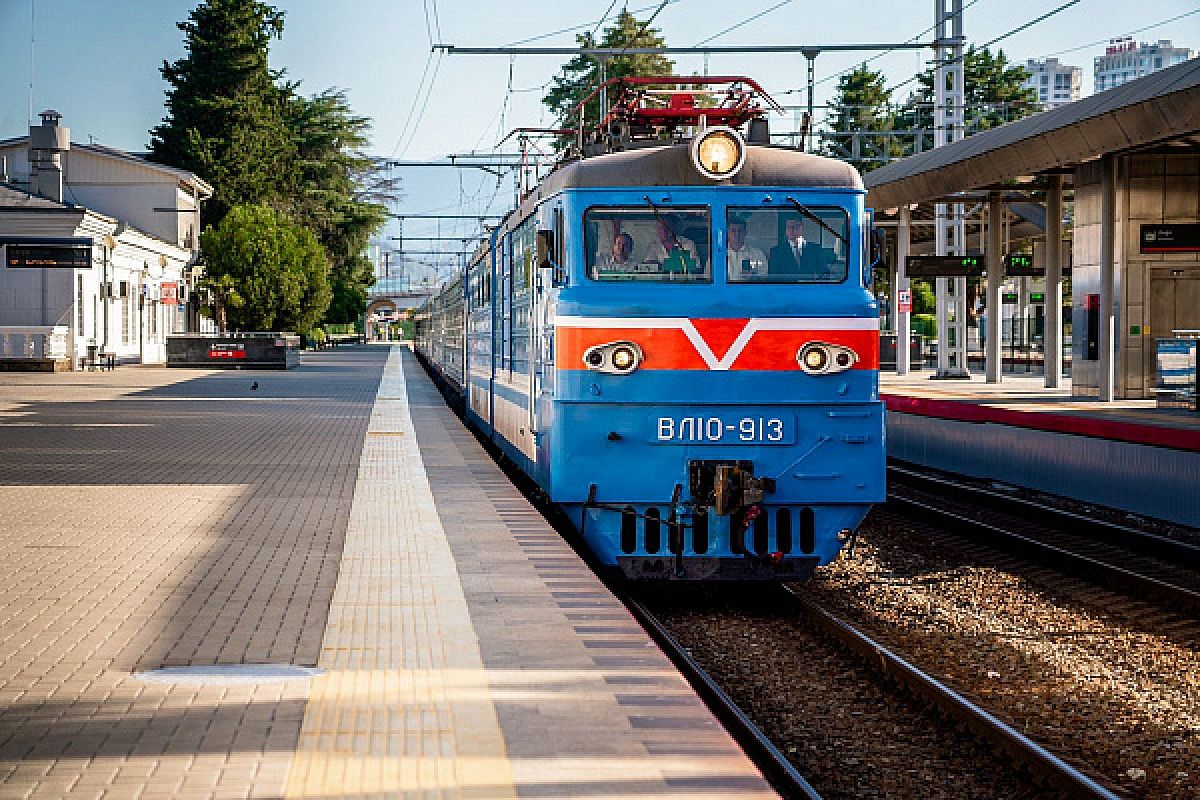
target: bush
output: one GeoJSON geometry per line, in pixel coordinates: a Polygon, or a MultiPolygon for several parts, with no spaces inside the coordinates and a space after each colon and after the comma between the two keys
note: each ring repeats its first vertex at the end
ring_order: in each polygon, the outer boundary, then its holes
{"type": "Polygon", "coordinates": [[[913,314],[911,318],[911,332],[929,337],[936,337],[937,333],[936,314],[920,313],[922,314],[913,314]]]}

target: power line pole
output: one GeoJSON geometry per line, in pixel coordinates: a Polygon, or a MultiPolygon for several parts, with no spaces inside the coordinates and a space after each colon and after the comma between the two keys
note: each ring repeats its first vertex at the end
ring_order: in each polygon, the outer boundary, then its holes
{"type": "MultiPolygon", "coordinates": [[[[963,49],[963,0],[935,0],[935,97],[934,146],[939,147],[961,140],[965,134],[964,108],[965,104],[963,49]]],[[[937,326],[938,344],[936,379],[968,379],[966,328],[967,279],[963,277],[948,278],[940,277],[936,279],[937,326]]],[[[935,243],[937,255],[966,255],[963,204],[937,203],[935,207],[935,243]]],[[[998,308],[988,308],[989,315],[1001,313],[998,308]]]]}

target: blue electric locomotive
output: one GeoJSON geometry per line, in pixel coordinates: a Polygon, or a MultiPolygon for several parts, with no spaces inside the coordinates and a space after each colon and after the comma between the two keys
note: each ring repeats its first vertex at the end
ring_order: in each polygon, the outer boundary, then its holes
{"type": "MultiPolygon", "coordinates": [[[[565,510],[598,560],[638,579],[799,579],[832,560],[872,505],[885,499],[883,409],[878,396],[878,306],[869,290],[869,222],[860,175],[847,164],[786,148],[746,142],[736,126],[708,124],[720,110],[696,108],[672,95],[663,112],[703,113],[690,140],[639,142],[635,133],[647,117],[629,113],[604,129],[620,135],[589,149],[611,151],[563,162],[526,196],[475,254],[465,275],[445,286],[416,316],[417,351],[463,401],[467,418],[565,510]]],[[[763,140],[758,106],[741,106],[754,138],[763,140]]],[[[656,116],[657,130],[687,116],[656,116]]]]}

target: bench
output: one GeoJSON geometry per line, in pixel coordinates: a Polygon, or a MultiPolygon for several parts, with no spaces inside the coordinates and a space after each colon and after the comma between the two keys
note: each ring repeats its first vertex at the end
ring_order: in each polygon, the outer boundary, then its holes
{"type": "Polygon", "coordinates": [[[111,370],[115,369],[116,363],[116,352],[98,352],[94,346],[87,347],[87,355],[81,358],[80,368],[90,371],[95,370],[111,370]]]}

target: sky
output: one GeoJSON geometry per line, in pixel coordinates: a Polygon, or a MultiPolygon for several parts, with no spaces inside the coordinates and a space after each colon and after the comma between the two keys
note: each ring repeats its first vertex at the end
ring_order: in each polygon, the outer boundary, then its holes
{"type": "MultiPolygon", "coordinates": [[[[439,160],[448,154],[491,150],[512,127],[552,124],[539,100],[566,57],[445,55],[431,54],[431,43],[497,48],[540,36],[528,46],[574,46],[574,35],[627,5],[621,0],[275,0],[286,16],[283,38],[271,43],[270,62],[311,94],[333,86],[344,90],[354,111],[373,120],[371,154],[394,160],[439,160]]],[[[158,72],[163,62],[184,56],[183,37],[177,26],[198,0],[0,0],[0,138],[25,135],[30,114],[50,107],[60,111],[76,142],[95,142],[138,153],[148,148],[149,130],[162,120],[166,85],[158,72]]],[[[767,45],[876,44],[910,40],[932,26],[935,1],[915,0],[818,2],[789,0],[628,0],[627,8],[642,20],[651,15],[670,46],[692,46],[712,37],[708,45],[767,45]]],[[[1200,49],[1200,12],[1159,26],[1155,23],[1200,10],[1195,0],[1050,0],[965,0],[964,33],[970,43],[984,44],[1062,6],[1063,10],[996,43],[1015,62],[1055,55],[1061,62],[1083,67],[1084,97],[1092,92],[1092,63],[1109,38],[1132,33],[1140,41],[1174,40],[1175,45],[1200,49]]],[[[397,169],[405,193],[394,213],[500,214],[512,203],[513,183],[476,170],[428,167],[397,169]]],[[[797,55],[711,55],[708,73],[752,76],[785,106],[805,103],[806,63],[797,55]]],[[[931,50],[899,51],[877,58],[879,50],[825,54],[816,59],[817,105],[831,98],[838,73],[867,59],[894,87],[910,79],[932,56],[931,50]]],[[[382,236],[463,235],[474,232],[474,223],[409,219],[392,222],[382,236]]],[[[677,56],[677,73],[703,73],[703,56],[677,56]]],[[[796,114],[772,120],[772,131],[791,130],[796,114]]],[[[893,99],[904,100],[912,83],[900,87],[893,99]]]]}

